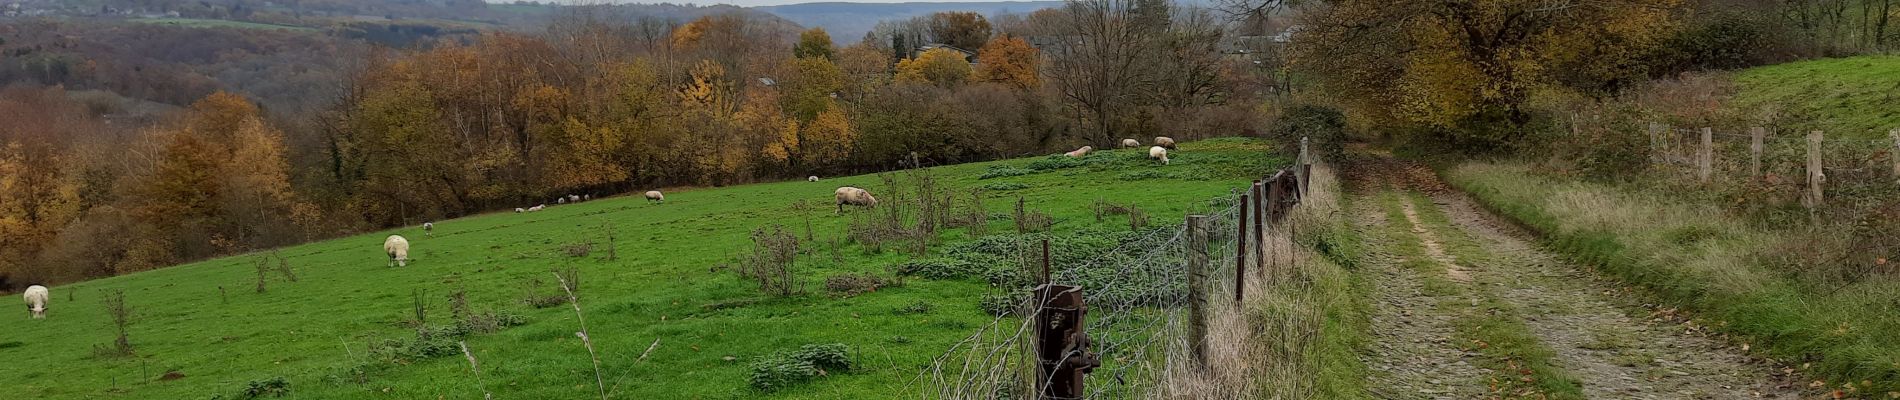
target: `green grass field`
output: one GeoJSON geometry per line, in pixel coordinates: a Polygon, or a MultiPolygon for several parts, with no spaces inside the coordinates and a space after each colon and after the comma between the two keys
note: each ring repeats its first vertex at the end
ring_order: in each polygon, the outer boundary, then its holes
{"type": "Polygon", "coordinates": [[[300,26],[271,24],[215,19],[169,18],[153,19],[141,18],[130,20],[136,22],[149,24],[199,28],[227,28],[252,29],[306,31],[315,31],[315,28],[300,26]]]}
{"type": "Polygon", "coordinates": [[[1900,92],[1900,56],[1885,55],[1804,61],[1753,68],[1737,72],[1733,77],[1739,89],[1734,100],[1737,109],[1751,112],[1771,105],[1780,109],[1784,121],[1792,121],[1799,126],[1785,126],[1781,128],[1801,130],[1822,129],[1831,137],[1883,139],[1889,130],[1900,129],[1900,108],[1893,107],[1900,92]]]}
{"type": "MultiPolygon", "coordinates": [[[[820,240],[841,236],[849,218],[832,215],[831,194],[836,186],[884,187],[877,176],[671,191],[665,204],[649,204],[636,196],[557,206],[531,214],[497,213],[437,222],[433,238],[414,228],[377,232],[280,249],[301,280],[291,283],[272,272],[266,293],[256,293],[255,255],[228,257],[54,288],[49,320],[33,321],[18,307],[0,327],[0,375],[9,377],[0,399],[126,398],[131,399],[241,398],[247,382],[283,377],[293,398],[480,398],[484,387],[498,398],[587,398],[597,396],[592,362],[578,337],[574,310],[566,305],[537,309],[522,303],[525,293],[560,293],[550,269],[571,265],[581,271],[580,302],[613,399],[779,398],[824,399],[905,397],[920,367],[991,318],[977,307],[979,298],[993,290],[978,281],[910,279],[906,286],[846,298],[825,294],[823,277],[844,272],[879,272],[908,258],[894,251],[871,254],[855,244],[843,248],[844,262],[800,261],[807,294],[782,299],[763,296],[755,283],[712,268],[748,246],[750,230],[775,223],[800,232],[805,220],[790,205],[798,199],[823,205],[811,214],[820,240]],[[342,377],[365,360],[368,343],[416,336],[403,322],[413,318],[412,293],[424,291],[432,324],[448,321],[448,293],[464,289],[473,310],[501,309],[526,317],[527,324],[469,338],[467,344],[481,362],[480,384],[461,355],[412,360],[371,370],[363,383],[342,377]],[[836,342],[851,346],[856,369],[769,394],[747,386],[748,364],[763,356],[808,344],[836,342]],[[122,290],[135,313],[129,334],[135,357],[94,356],[95,346],[110,347],[114,336],[101,297],[109,290],[122,290]],[[410,238],[414,262],[405,268],[386,268],[381,241],[392,232],[410,238]],[[616,226],[619,261],[604,261],[604,223],[616,226]],[[593,254],[575,259],[560,250],[565,244],[594,241],[593,254]],[[925,314],[895,312],[920,301],[932,305],[925,314]]],[[[937,177],[952,187],[1025,187],[986,192],[991,213],[1007,215],[1017,196],[1054,218],[1054,232],[1127,227],[1127,220],[1097,222],[1089,206],[1098,199],[1141,206],[1156,224],[1178,224],[1185,212],[1285,161],[1269,155],[1264,141],[1224,139],[1183,144],[1168,167],[1150,163],[1141,149],[1096,153],[1079,166],[990,179],[978,179],[992,166],[1026,167],[1034,158],[933,168],[937,177]]],[[[991,219],[991,233],[1013,232],[1011,220],[991,219]]],[[[947,243],[970,239],[960,228],[943,234],[947,243]]]]}

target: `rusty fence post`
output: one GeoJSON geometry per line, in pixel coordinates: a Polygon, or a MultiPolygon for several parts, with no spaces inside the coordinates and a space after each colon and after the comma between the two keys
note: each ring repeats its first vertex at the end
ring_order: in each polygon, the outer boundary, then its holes
{"type": "Polygon", "coordinates": [[[1247,226],[1249,207],[1249,195],[1243,194],[1240,199],[1236,224],[1236,234],[1235,238],[1236,244],[1234,298],[1237,309],[1242,302],[1246,272],[1248,231],[1247,226]]]}
{"type": "Polygon", "coordinates": [[[1189,314],[1189,334],[1190,346],[1196,365],[1204,365],[1206,358],[1207,317],[1206,311],[1209,300],[1207,294],[1208,235],[1206,217],[1201,215],[1189,215],[1186,220],[1186,226],[1188,230],[1187,243],[1187,275],[1189,314]]]}
{"type": "Polygon", "coordinates": [[[1086,309],[1083,295],[1079,287],[1062,285],[1044,284],[1035,289],[1037,297],[1042,303],[1035,316],[1037,323],[1036,351],[1038,360],[1037,394],[1039,399],[1080,399],[1083,394],[1083,376],[1100,365],[1098,357],[1089,350],[1092,344],[1084,328],[1086,309]]]}

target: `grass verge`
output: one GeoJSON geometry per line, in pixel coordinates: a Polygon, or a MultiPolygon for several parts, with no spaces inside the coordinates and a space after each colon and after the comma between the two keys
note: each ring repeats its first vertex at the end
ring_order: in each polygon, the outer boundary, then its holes
{"type": "Polygon", "coordinates": [[[1882,276],[1844,284],[1820,284],[1801,280],[1799,273],[1769,264],[1770,253],[1787,249],[1781,243],[1799,239],[1799,234],[1754,227],[1712,205],[1689,203],[1674,197],[1631,191],[1606,185],[1558,180],[1534,174],[1522,164],[1471,163],[1448,169],[1446,178],[1490,209],[1542,234],[1547,246],[1581,264],[1594,265],[1616,278],[1648,289],[1663,302],[1696,311],[1703,324],[1735,337],[1758,355],[1793,365],[1817,380],[1810,386],[1829,388],[1849,397],[1900,398],[1900,338],[1892,334],[1900,331],[1900,279],[1882,276]]]}

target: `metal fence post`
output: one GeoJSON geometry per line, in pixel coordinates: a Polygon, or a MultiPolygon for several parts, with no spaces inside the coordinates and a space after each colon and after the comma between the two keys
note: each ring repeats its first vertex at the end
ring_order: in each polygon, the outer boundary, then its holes
{"type": "Polygon", "coordinates": [[[1189,334],[1190,346],[1196,365],[1204,365],[1206,358],[1207,316],[1206,311],[1209,300],[1207,294],[1208,235],[1206,217],[1201,215],[1189,215],[1185,221],[1188,230],[1187,245],[1187,271],[1189,310],[1189,334]]]}
{"type": "Polygon", "coordinates": [[[1080,287],[1046,284],[1036,288],[1037,300],[1042,303],[1035,316],[1037,323],[1036,349],[1038,360],[1038,399],[1080,399],[1083,393],[1083,375],[1090,372],[1100,364],[1096,355],[1089,351],[1091,340],[1084,330],[1086,307],[1080,287]]]}

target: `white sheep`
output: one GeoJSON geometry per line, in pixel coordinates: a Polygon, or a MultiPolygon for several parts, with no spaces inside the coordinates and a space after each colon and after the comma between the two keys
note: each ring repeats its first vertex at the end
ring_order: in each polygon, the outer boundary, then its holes
{"type": "Polygon", "coordinates": [[[562,196],[557,196],[557,205],[564,204],[568,203],[567,202],[567,198],[562,196]]]}
{"type": "Polygon", "coordinates": [[[531,212],[540,211],[546,208],[545,204],[540,204],[542,205],[538,205],[531,207],[527,208],[526,211],[531,212]]]}
{"type": "Polygon", "coordinates": [[[425,222],[422,226],[425,232],[425,236],[432,237],[433,223],[431,222],[425,222]]]}
{"type": "Polygon", "coordinates": [[[583,194],[581,198],[582,198],[583,201],[590,201],[591,199],[591,194],[583,194]]]}
{"type": "Polygon", "coordinates": [[[1169,165],[1168,150],[1161,146],[1154,146],[1149,149],[1149,157],[1160,161],[1165,165],[1169,165]]]}
{"type": "Polygon", "coordinates": [[[1086,146],[1086,145],[1074,150],[1064,154],[1070,157],[1082,157],[1086,155],[1093,150],[1092,146],[1086,146]]]}
{"type": "Polygon", "coordinates": [[[567,196],[567,199],[569,203],[577,203],[581,200],[580,196],[571,194],[567,196]]]}
{"type": "Polygon", "coordinates": [[[819,181],[819,177],[818,177],[814,175],[808,177],[808,182],[817,182],[819,181]]]}
{"type": "Polygon", "coordinates": [[[515,214],[516,213],[522,213],[526,211],[524,208],[520,208],[518,207],[514,209],[515,214]]]}
{"type": "Polygon", "coordinates": [[[40,285],[30,285],[24,292],[23,297],[31,314],[31,319],[44,319],[50,294],[48,288],[40,285]]]}
{"type": "Polygon", "coordinates": [[[1169,149],[1176,149],[1176,143],[1172,138],[1163,136],[1157,136],[1154,141],[1156,146],[1163,147],[1169,149]]]}
{"type": "Polygon", "coordinates": [[[1121,142],[1121,146],[1124,148],[1135,148],[1140,146],[1140,142],[1135,139],[1123,139],[1121,142]]]}
{"type": "Polygon", "coordinates": [[[655,190],[650,190],[643,194],[644,198],[645,198],[651,202],[655,202],[664,203],[664,196],[662,192],[655,190]]]}
{"type": "Polygon", "coordinates": [[[399,235],[392,235],[385,239],[384,249],[390,260],[390,264],[397,266],[406,266],[408,260],[408,253],[410,248],[409,243],[406,239],[399,235]]]}
{"type": "Polygon", "coordinates": [[[845,205],[851,205],[860,207],[873,208],[877,205],[877,199],[866,190],[859,188],[846,186],[836,189],[835,193],[835,200],[838,207],[838,213],[842,213],[845,205]]]}

